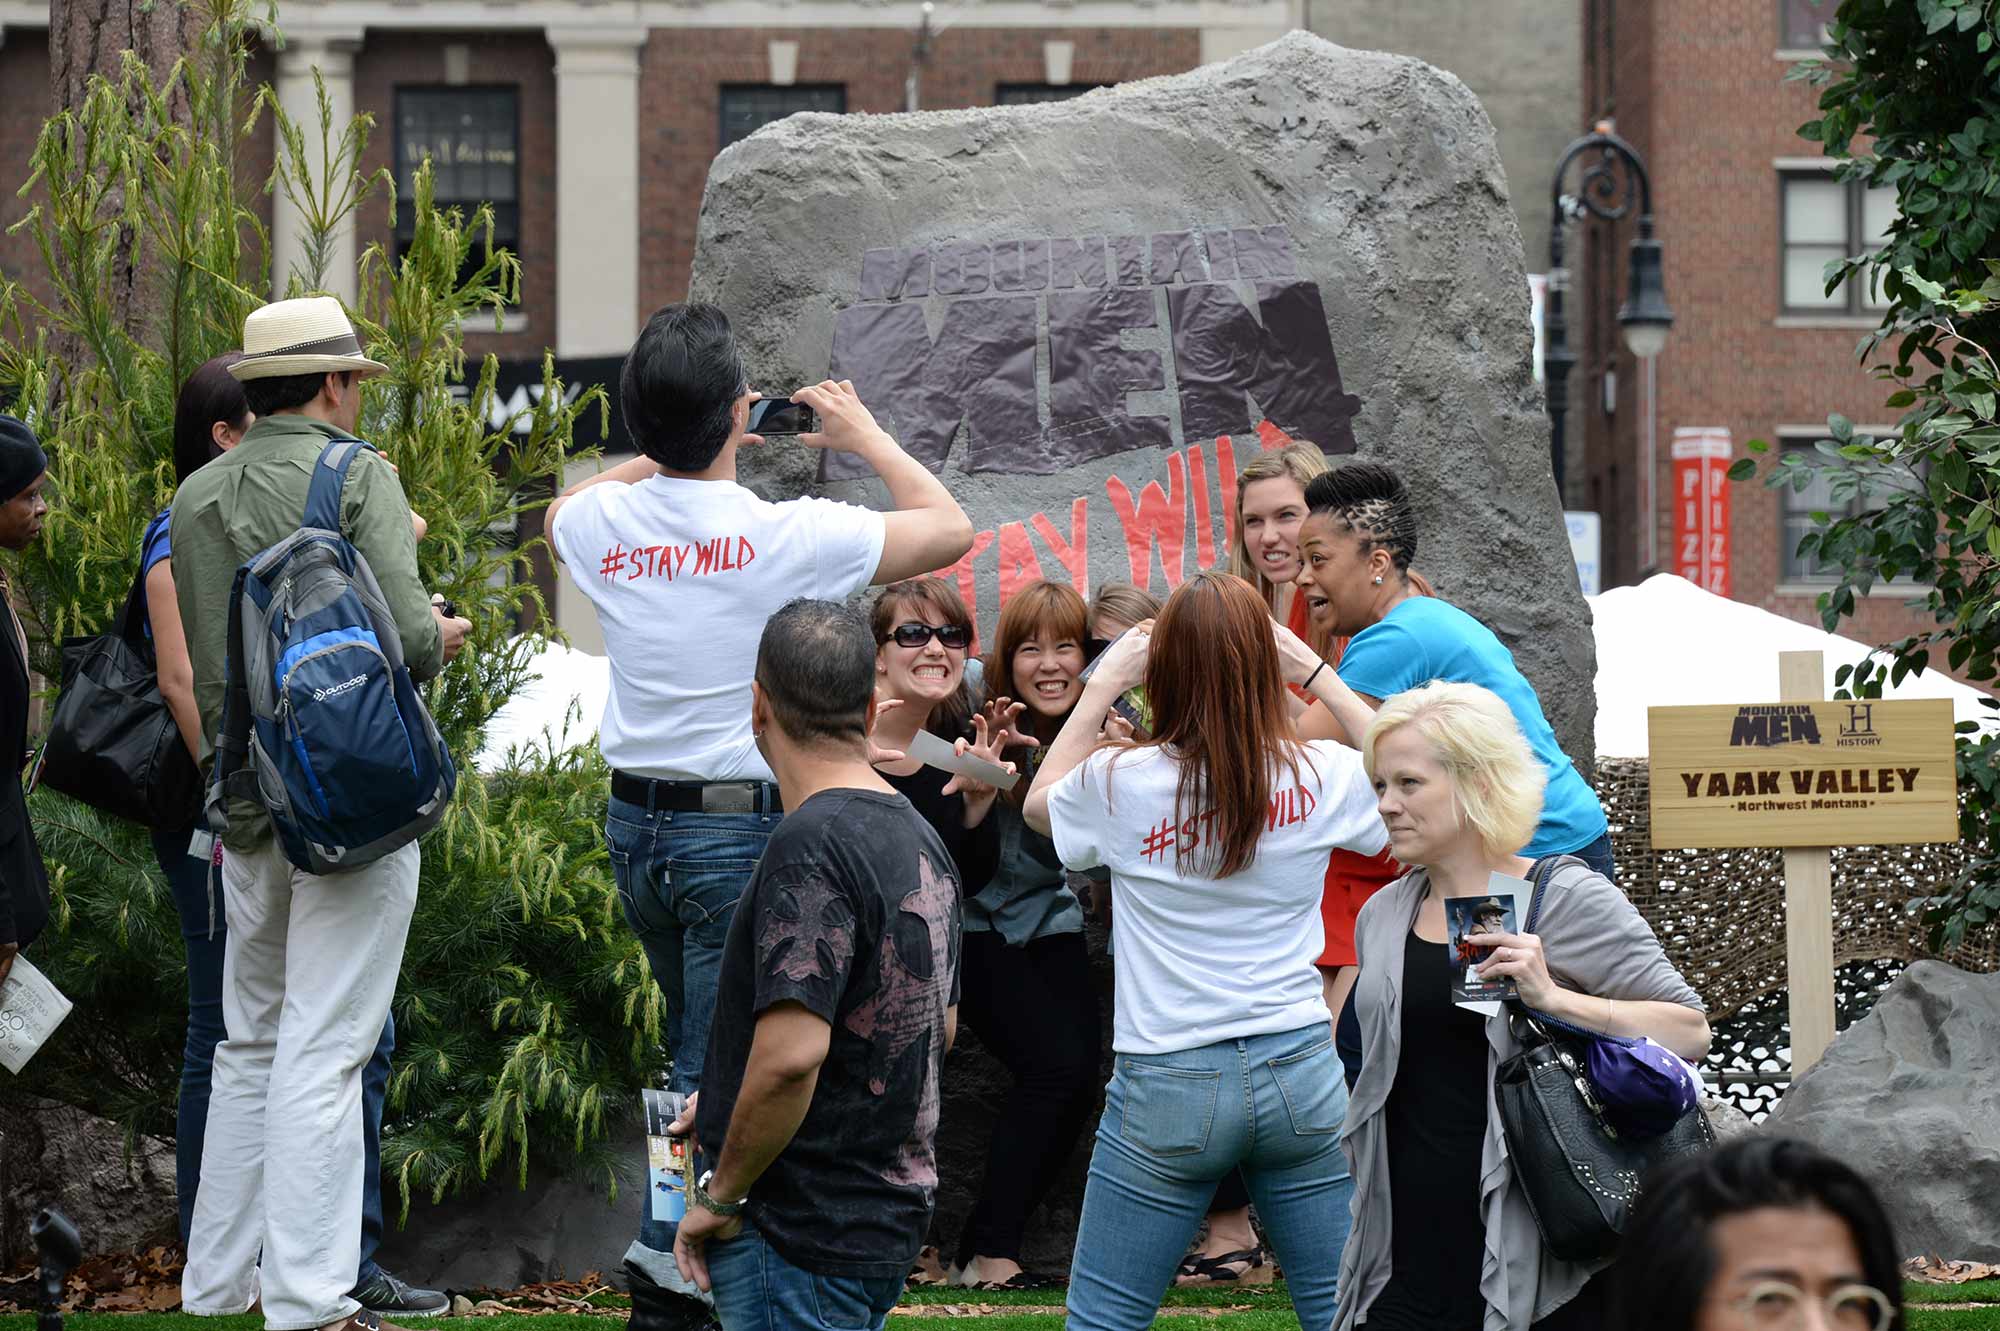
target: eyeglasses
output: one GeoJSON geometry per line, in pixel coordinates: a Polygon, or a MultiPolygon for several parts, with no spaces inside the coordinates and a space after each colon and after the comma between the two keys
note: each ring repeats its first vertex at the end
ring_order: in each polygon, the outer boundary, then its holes
{"type": "MultiPolygon", "coordinates": [[[[1741,1325],[1759,1331],[1807,1331],[1806,1309],[1811,1297],[1796,1286],[1780,1281],[1766,1281],[1755,1285],[1729,1305],[1739,1312],[1741,1325]]],[[[1895,1313],[1889,1297],[1871,1286],[1854,1284],[1834,1288],[1822,1301],[1826,1325],[1836,1331],[1887,1331],[1895,1313]]]]}
{"type": "Polygon", "coordinates": [[[915,621],[898,624],[891,635],[898,646],[913,649],[925,647],[934,635],[943,648],[964,651],[970,646],[971,632],[969,628],[956,625],[933,625],[915,621]]]}

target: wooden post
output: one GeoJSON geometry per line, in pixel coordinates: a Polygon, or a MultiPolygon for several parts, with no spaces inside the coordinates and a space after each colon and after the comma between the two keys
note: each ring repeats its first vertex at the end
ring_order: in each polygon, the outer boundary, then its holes
{"type": "MultiPolygon", "coordinates": [[[[1787,977],[1789,997],[1791,1065],[1795,1079],[1816,1063],[1832,1040],[1835,1032],[1835,1002],[1832,929],[1830,850],[1826,848],[1783,849],[1786,892],[1787,977]]],[[[1816,650],[1779,653],[1780,701],[1820,701],[1824,699],[1824,654],[1816,650]]]]}

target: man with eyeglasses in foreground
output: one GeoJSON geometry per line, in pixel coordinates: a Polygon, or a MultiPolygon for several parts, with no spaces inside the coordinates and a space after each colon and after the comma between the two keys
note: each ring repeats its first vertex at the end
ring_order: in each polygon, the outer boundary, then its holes
{"type": "Polygon", "coordinates": [[[1625,1331],[1888,1331],[1903,1326],[1902,1252],[1883,1202],[1857,1170],[1807,1142],[1781,1136],[1769,1128],[1663,1165],[1646,1179],[1623,1235],[1612,1287],[1611,1315],[1602,1325],[1625,1331]]]}
{"type": "MultiPolygon", "coordinates": [[[[625,424],[641,455],[571,487],[549,507],[550,544],[597,611],[609,657],[610,689],[598,741],[613,776],[605,836],[620,899],[665,997],[670,1091],[696,1092],[715,1004],[722,950],[738,899],[783,811],[775,779],[751,735],[751,685],[760,635],[770,614],[795,597],[843,600],[863,588],[950,566],[972,545],[972,524],[942,483],[879,428],[849,382],[826,381],[792,395],[820,417],[821,431],[797,436],[801,445],[855,454],[885,482],[892,512],[810,497],[772,504],[736,482],[738,449],[764,441],[748,431],[752,392],[725,313],[710,304],[665,306],[651,317],[623,365],[619,391],[625,424]]],[[[674,1331],[713,1324],[705,1297],[675,1268],[673,1224],[655,1220],[643,1197],[640,1233],[624,1259],[633,1294],[632,1331],[674,1331]]]]}

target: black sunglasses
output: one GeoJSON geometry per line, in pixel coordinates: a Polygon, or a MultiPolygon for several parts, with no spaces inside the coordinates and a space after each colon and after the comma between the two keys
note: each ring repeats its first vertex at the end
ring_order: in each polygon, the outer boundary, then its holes
{"type": "Polygon", "coordinates": [[[934,635],[944,648],[954,650],[968,649],[971,639],[970,628],[954,625],[933,625],[915,621],[898,624],[891,635],[898,646],[911,649],[924,647],[934,635]]]}

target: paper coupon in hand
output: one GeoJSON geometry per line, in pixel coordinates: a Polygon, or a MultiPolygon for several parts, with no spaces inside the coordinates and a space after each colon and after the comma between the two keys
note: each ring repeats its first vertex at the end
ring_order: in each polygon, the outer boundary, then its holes
{"type": "Polygon", "coordinates": [[[956,754],[952,744],[928,731],[919,731],[907,748],[908,755],[926,764],[951,773],[962,775],[1003,790],[1011,790],[1019,779],[1018,774],[969,754],[956,754]]]}
{"type": "Polygon", "coordinates": [[[16,955],[6,980],[0,983],[0,1065],[17,1075],[73,1008],[71,1003],[27,958],[16,955]]]}

